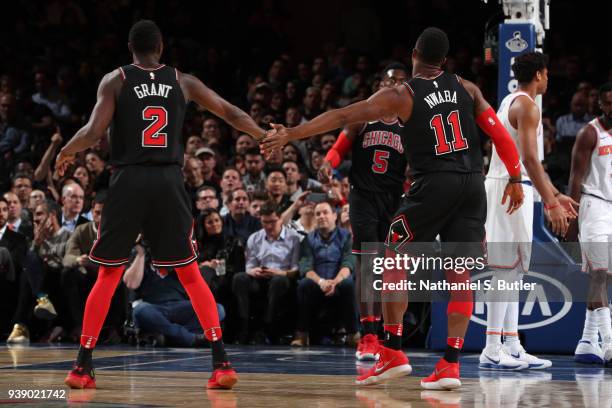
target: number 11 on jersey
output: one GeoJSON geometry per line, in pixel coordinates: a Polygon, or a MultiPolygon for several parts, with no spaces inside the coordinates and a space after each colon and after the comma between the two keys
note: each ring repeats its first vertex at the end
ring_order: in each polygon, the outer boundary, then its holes
{"type": "Polygon", "coordinates": [[[468,148],[467,140],[463,137],[459,115],[459,111],[454,109],[447,117],[447,122],[451,127],[452,137],[452,145],[448,143],[445,129],[441,114],[438,114],[432,117],[430,121],[430,126],[434,131],[436,139],[436,143],[435,150],[437,155],[447,154],[456,151],[463,150],[468,148]]]}

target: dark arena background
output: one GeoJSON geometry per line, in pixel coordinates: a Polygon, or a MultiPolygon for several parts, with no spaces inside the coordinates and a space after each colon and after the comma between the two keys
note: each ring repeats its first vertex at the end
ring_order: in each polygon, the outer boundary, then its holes
{"type": "MultiPolygon", "coordinates": [[[[202,407],[612,407],[612,330],[608,297],[612,260],[612,52],[609,41],[610,17],[602,2],[562,0],[478,0],[132,1],[17,0],[3,3],[0,45],[0,406],[202,407]],[[272,150],[265,144],[292,128],[305,129],[317,116],[361,103],[391,87],[416,100],[412,86],[438,78],[420,74],[425,56],[415,44],[428,26],[445,31],[450,47],[441,67],[459,85],[470,80],[494,110],[519,85],[511,66],[521,54],[535,50],[547,55],[547,87],[535,99],[542,127],[533,145],[557,205],[546,204],[539,193],[525,205],[533,208],[533,231],[528,242],[532,255],[522,279],[533,284],[520,291],[517,333],[502,329],[496,339],[518,338],[525,350],[553,365],[526,364],[512,369],[485,355],[494,335],[486,321],[491,304],[482,289],[469,290],[469,325],[464,336],[447,334],[453,294],[407,294],[410,302],[401,322],[381,322],[381,312],[360,310],[373,255],[384,253],[380,248],[412,234],[412,220],[393,215],[421,186],[411,169],[410,138],[427,137],[439,152],[441,142],[454,150],[468,124],[454,125],[452,114],[442,117],[454,141],[404,132],[411,125],[396,114],[359,122],[354,138],[371,131],[371,141],[350,145],[343,124],[272,150]],[[590,240],[579,226],[599,208],[597,250],[609,263],[598,268],[583,254],[590,240]],[[163,48],[135,52],[132,44],[158,38],[148,30],[129,40],[130,29],[141,20],[152,20],[162,33],[163,48]],[[566,195],[582,203],[560,233],[550,216],[566,195]],[[387,223],[373,240],[363,231],[377,229],[357,216],[362,208],[379,208],[387,223]],[[421,380],[431,374],[440,378],[448,367],[461,371],[461,387],[422,385],[421,380]],[[593,197],[577,179],[598,166],[601,196],[593,197]],[[95,381],[76,387],[66,374],[95,368],[95,381]],[[586,156],[578,156],[585,128],[599,132],[586,156]],[[130,248],[117,257],[89,253],[102,241],[113,256],[126,238],[130,248]],[[188,256],[164,258],[181,241],[189,247],[188,256]],[[388,172],[399,169],[401,192],[391,191],[388,172]],[[354,186],[365,171],[373,178],[366,190],[354,186]],[[460,353],[459,365],[439,366],[460,353]],[[131,150],[133,161],[121,162],[117,157],[131,150]],[[363,159],[368,147],[378,144],[372,158],[363,159]],[[162,169],[169,179],[149,181],[162,169]],[[111,226],[126,231],[109,239],[111,226]],[[141,214],[147,220],[127,234],[141,214]],[[377,241],[375,252],[367,251],[366,241],[377,241]],[[117,285],[109,306],[105,300],[117,285]],[[177,110],[185,119],[169,117],[177,110]]],[[[495,155],[492,139],[473,111],[469,113],[480,145],[468,147],[483,159],[482,174],[486,176],[495,155]]],[[[472,283],[492,278],[496,271],[472,272],[472,283]]],[[[439,271],[419,271],[407,279],[425,280],[439,271]]],[[[536,186],[523,175],[522,190],[536,186]]],[[[423,129],[437,132],[433,118],[423,129]]],[[[519,359],[508,351],[504,358],[519,359]]]]}

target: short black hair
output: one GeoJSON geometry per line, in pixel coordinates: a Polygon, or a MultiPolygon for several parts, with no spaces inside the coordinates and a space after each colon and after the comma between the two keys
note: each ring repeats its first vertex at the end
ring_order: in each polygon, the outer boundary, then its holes
{"type": "Polygon", "coordinates": [[[244,154],[245,158],[248,154],[248,156],[263,156],[259,147],[251,147],[247,149],[244,154]]]}
{"type": "Polygon", "coordinates": [[[280,166],[275,165],[269,167],[266,172],[266,181],[272,173],[282,173],[283,176],[286,181],[287,177],[285,170],[280,166]]]}
{"type": "Polygon", "coordinates": [[[531,82],[535,76],[537,71],[541,71],[547,67],[548,61],[548,55],[539,52],[533,51],[524,53],[515,58],[514,62],[511,67],[517,80],[521,84],[525,84],[531,82]]]}
{"type": "Polygon", "coordinates": [[[599,87],[599,97],[602,98],[604,93],[611,92],[612,90],[612,81],[610,82],[605,83],[599,87]]]}
{"type": "Polygon", "coordinates": [[[407,74],[409,73],[408,69],[403,63],[397,62],[392,62],[386,66],[382,72],[382,76],[385,77],[387,72],[390,70],[399,70],[403,71],[407,74]]]}
{"type": "Polygon", "coordinates": [[[103,189],[105,190],[99,190],[96,194],[94,201],[95,204],[104,204],[108,195],[107,190],[103,189]]]}
{"type": "Polygon", "coordinates": [[[428,27],[420,34],[416,42],[415,47],[418,51],[423,62],[430,64],[441,64],[447,56],[449,49],[449,42],[448,37],[445,32],[438,28],[434,27],[428,27]]]}
{"type": "Polygon", "coordinates": [[[32,185],[33,181],[33,179],[29,174],[21,172],[16,174],[12,177],[11,182],[12,187],[14,187],[15,184],[17,179],[28,179],[32,185]]]}
{"type": "Polygon", "coordinates": [[[0,202],[4,202],[7,206],[9,205],[7,200],[5,199],[3,195],[0,195],[0,202]]]}
{"type": "Polygon", "coordinates": [[[238,187],[236,188],[235,188],[229,192],[227,202],[228,204],[232,202],[233,202],[235,194],[238,191],[244,191],[250,202],[250,197],[248,197],[248,192],[247,194],[246,188],[242,187],[238,187]]]}
{"type": "Polygon", "coordinates": [[[135,54],[146,55],[155,52],[158,48],[162,40],[162,35],[158,26],[152,20],[140,20],[133,25],[130,30],[128,40],[131,45],[132,50],[135,54]]]}
{"type": "Polygon", "coordinates": [[[263,216],[267,216],[275,214],[280,217],[281,213],[279,211],[279,206],[277,205],[272,201],[267,201],[262,204],[262,205],[260,209],[260,217],[263,216]]]}

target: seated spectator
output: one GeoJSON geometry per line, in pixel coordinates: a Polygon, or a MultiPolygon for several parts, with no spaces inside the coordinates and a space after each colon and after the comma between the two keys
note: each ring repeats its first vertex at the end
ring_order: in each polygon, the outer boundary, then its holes
{"type": "Polygon", "coordinates": [[[246,173],[242,180],[247,192],[251,193],[255,191],[261,191],[265,190],[266,178],[263,171],[265,163],[262,154],[258,147],[254,147],[247,150],[245,154],[245,165],[246,173]]]}
{"type": "Polygon", "coordinates": [[[240,173],[234,168],[226,168],[223,174],[222,179],[220,184],[221,188],[222,202],[222,206],[220,212],[221,215],[224,216],[229,213],[228,202],[229,196],[232,191],[237,188],[242,187],[242,181],[241,183],[240,173]]]}
{"type": "Polygon", "coordinates": [[[209,147],[201,147],[196,151],[195,156],[201,160],[202,165],[201,169],[203,178],[206,185],[215,186],[218,188],[221,179],[220,178],[216,171],[217,163],[217,155],[215,151],[209,147]]]}
{"type": "Polygon", "coordinates": [[[246,241],[237,236],[229,234],[223,220],[216,209],[208,209],[203,212],[201,218],[201,234],[198,238],[198,245],[200,249],[198,260],[201,272],[217,301],[227,307],[230,301],[232,277],[237,273],[245,271],[245,251],[246,241]]]}
{"type": "Polygon", "coordinates": [[[202,138],[198,135],[192,135],[190,136],[189,136],[185,144],[185,154],[186,154],[190,156],[196,156],[196,152],[201,148],[205,146],[204,145],[202,138]]]}
{"type": "MultiPolygon", "coordinates": [[[[139,237],[133,251],[131,263],[123,276],[123,281],[129,289],[135,290],[135,299],[132,303],[132,312],[135,325],[142,332],[149,332],[161,334],[169,345],[188,347],[200,347],[207,344],[203,331],[195,313],[192,305],[174,269],[156,268],[151,261],[150,250],[144,241],[139,237]]],[[[224,319],[225,313],[221,305],[217,305],[220,322],[224,319]]]]}
{"type": "Polygon", "coordinates": [[[355,289],[352,275],[355,265],[355,256],[351,253],[352,241],[350,233],[346,230],[336,227],[336,214],[329,202],[321,202],[315,206],[315,214],[317,225],[317,229],[309,234],[301,243],[299,268],[302,279],[298,286],[298,329],[291,346],[304,346],[309,344],[309,333],[313,328],[313,320],[320,309],[325,308],[328,312],[339,311],[340,318],[338,325],[345,329],[348,335],[348,342],[352,345],[357,344],[359,337],[357,327],[355,289]]]}
{"type": "Polygon", "coordinates": [[[249,211],[250,215],[260,220],[260,209],[263,204],[267,201],[268,197],[266,191],[256,191],[251,194],[251,198],[249,207],[249,211]]]}
{"type": "Polygon", "coordinates": [[[199,188],[196,193],[196,207],[200,214],[205,210],[211,208],[219,211],[219,201],[214,187],[205,185],[199,188]]]}
{"type": "Polygon", "coordinates": [[[240,155],[246,155],[249,150],[253,148],[258,149],[258,145],[256,141],[250,135],[246,134],[242,134],[236,139],[235,146],[235,154],[240,155]]]}
{"type": "Polygon", "coordinates": [[[594,118],[594,117],[587,112],[588,104],[587,98],[583,92],[576,92],[571,99],[570,109],[570,113],[561,116],[556,120],[557,141],[561,141],[565,139],[575,140],[578,131],[594,118]]]}
{"type": "Polygon", "coordinates": [[[32,177],[24,173],[18,173],[13,177],[12,182],[11,191],[17,195],[22,205],[22,208],[27,208],[30,193],[32,192],[32,177]]]}
{"type": "Polygon", "coordinates": [[[27,207],[25,207],[29,213],[33,213],[37,205],[38,205],[44,202],[46,198],[45,193],[41,190],[33,190],[30,194],[28,202],[27,207]]]}
{"type": "Polygon", "coordinates": [[[284,170],[280,167],[271,167],[268,173],[266,184],[266,188],[269,200],[273,202],[278,208],[279,213],[281,213],[287,209],[291,204],[290,197],[288,193],[287,180],[287,176],[284,170]]]}
{"type": "Polygon", "coordinates": [[[110,170],[106,167],[106,163],[97,151],[92,150],[87,153],[85,157],[86,166],[95,179],[93,183],[92,190],[95,191],[102,190],[106,190],[109,188],[110,178],[110,170]]]}
{"type": "MultiPolygon", "coordinates": [[[[32,245],[28,252],[24,261],[24,272],[21,276],[20,283],[18,305],[14,320],[15,324],[13,331],[6,342],[25,342],[29,341],[28,329],[32,308],[35,298],[37,303],[34,309],[34,314],[38,319],[51,320],[58,316],[56,310],[48,294],[49,290],[57,291],[67,242],[71,234],[67,229],[59,227],[59,219],[61,210],[55,202],[48,200],[46,202],[37,206],[34,213],[34,237],[32,245]],[[48,276],[59,279],[44,279],[48,276]]],[[[54,330],[50,340],[60,335],[63,329],[54,330]]]]}
{"type": "Polygon", "coordinates": [[[62,203],[61,226],[70,232],[74,232],[75,228],[79,225],[89,222],[90,220],[83,216],[81,213],[83,209],[84,199],[84,192],[80,185],[74,182],[66,185],[62,188],[62,203]]]}
{"type": "Polygon", "coordinates": [[[192,201],[192,208],[195,217],[197,214],[197,205],[196,194],[199,189],[207,184],[204,180],[202,170],[203,165],[200,159],[192,157],[185,160],[183,170],[183,174],[185,182],[185,188],[192,201]]]}
{"type": "MultiPolygon", "coordinates": [[[[92,211],[93,221],[77,226],[74,232],[70,237],[66,245],[66,251],[63,258],[63,269],[61,275],[61,285],[68,304],[67,329],[71,331],[68,338],[77,343],[81,333],[81,322],[87,297],[97,278],[98,265],[91,262],[88,255],[96,239],[103,207],[106,196],[105,192],[101,191],[96,196],[92,211]]],[[[111,311],[108,316],[110,320],[121,313],[115,313],[119,309],[118,302],[120,296],[113,296],[111,311]]],[[[118,326],[124,322],[113,320],[114,326],[118,326]]]]}
{"type": "Polygon", "coordinates": [[[28,241],[31,241],[33,237],[33,226],[27,210],[24,211],[28,218],[23,218],[24,210],[17,195],[12,192],[8,192],[4,194],[4,198],[9,205],[8,212],[8,228],[25,236],[28,241]]]}
{"type": "MultiPolygon", "coordinates": [[[[27,153],[31,143],[30,128],[27,120],[21,113],[21,109],[18,110],[17,101],[14,95],[10,94],[6,94],[0,98],[0,157],[2,157],[2,165],[7,167],[4,170],[8,173],[12,168],[15,163],[17,158],[27,153]]],[[[2,182],[9,179],[0,180],[2,182]]],[[[5,186],[0,185],[3,189],[5,186]]]]}
{"type": "Polygon", "coordinates": [[[291,280],[297,276],[297,265],[299,254],[299,234],[290,229],[282,226],[278,211],[274,203],[266,202],[259,211],[263,228],[252,235],[247,242],[247,257],[246,272],[236,274],[233,279],[232,290],[237,301],[239,318],[241,322],[240,326],[239,343],[246,344],[249,340],[249,323],[251,316],[251,299],[264,299],[265,303],[263,319],[264,329],[259,331],[250,339],[250,343],[266,343],[274,339],[278,332],[278,316],[281,311],[283,301],[289,289],[291,280]]]}
{"type": "Polygon", "coordinates": [[[315,222],[314,211],[315,203],[309,200],[308,201],[309,190],[300,194],[288,209],[283,212],[281,218],[283,225],[293,229],[300,234],[301,238],[302,239],[315,228],[315,222]],[[295,221],[294,219],[296,212],[299,214],[299,218],[295,221]]]}
{"type": "Polygon", "coordinates": [[[250,215],[248,211],[249,205],[249,198],[245,189],[241,188],[236,188],[228,195],[228,203],[229,213],[223,217],[224,228],[226,237],[238,237],[244,245],[250,236],[255,232],[261,228],[261,224],[260,220],[250,215]]]}
{"type": "Polygon", "coordinates": [[[340,228],[347,229],[352,235],[352,227],[350,221],[350,204],[346,202],[341,208],[340,216],[339,220],[338,225],[340,228]]]}
{"type": "MultiPolygon", "coordinates": [[[[4,305],[0,310],[0,333],[5,333],[13,316],[17,302],[18,286],[26,253],[26,240],[23,235],[8,228],[8,223],[9,205],[5,198],[0,196],[0,295],[4,305]]],[[[15,327],[13,331],[18,330],[13,339],[19,342],[27,340],[27,332],[20,327],[15,327]]]]}

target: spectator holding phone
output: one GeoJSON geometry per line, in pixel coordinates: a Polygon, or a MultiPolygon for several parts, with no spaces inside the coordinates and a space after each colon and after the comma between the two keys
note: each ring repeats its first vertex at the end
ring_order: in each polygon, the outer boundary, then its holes
{"type": "Polygon", "coordinates": [[[326,195],[322,193],[312,193],[309,191],[301,193],[288,209],[284,211],[281,217],[282,223],[283,225],[293,229],[300,234],[300,239],[302,239],[310,232],[314,230],[315,226],[314,208],[316,200],[322,201],[325,199],[326,195]],[[295,221],[294,219],[296,212],[299,214],[299,218],[295,221]]]}
{"type": "Polygon", "coordinates": [[[267,202],[260,208],[260,215],[263,228],[252,235],[247,241],[247,257],[246,272],[236,274],[233,279],[232,287],[238,306],[238,310],[241,323],[239,338],[239,343],[267,343],[271,340],[275,340],[278,330],[277,318],[281,309],[281,305],[290,286],[290,280],[297,278],[300,238],[298,233],[282,225],[278,208],[273,202],[267,202]],[[249,339],[249,322],[251,315],[251,299],[265,299],[265,310],[262,318],[265,327],[249,339]]]}
{"type": "Polygon", "coordinates": [[[348,343],[355,346],[360,338],[357,329],[357,316],[354,281],[352,275],[356,261],[355,256],[351,253],[352,241],[349,231],[336,227],[337,215],[329,202],[325,201],[316,204],[314,210],[317,228],[302,241],[300,251],[299,271],[302,278],[298,286],[298,329],[291,346],[305,346],[309,344],[309,332],[313,326],[313,319],[317,311],[324,308],[331,312],[335,310],[339,312],[337,327],[345,329],[348,335],[348,343]]]}

